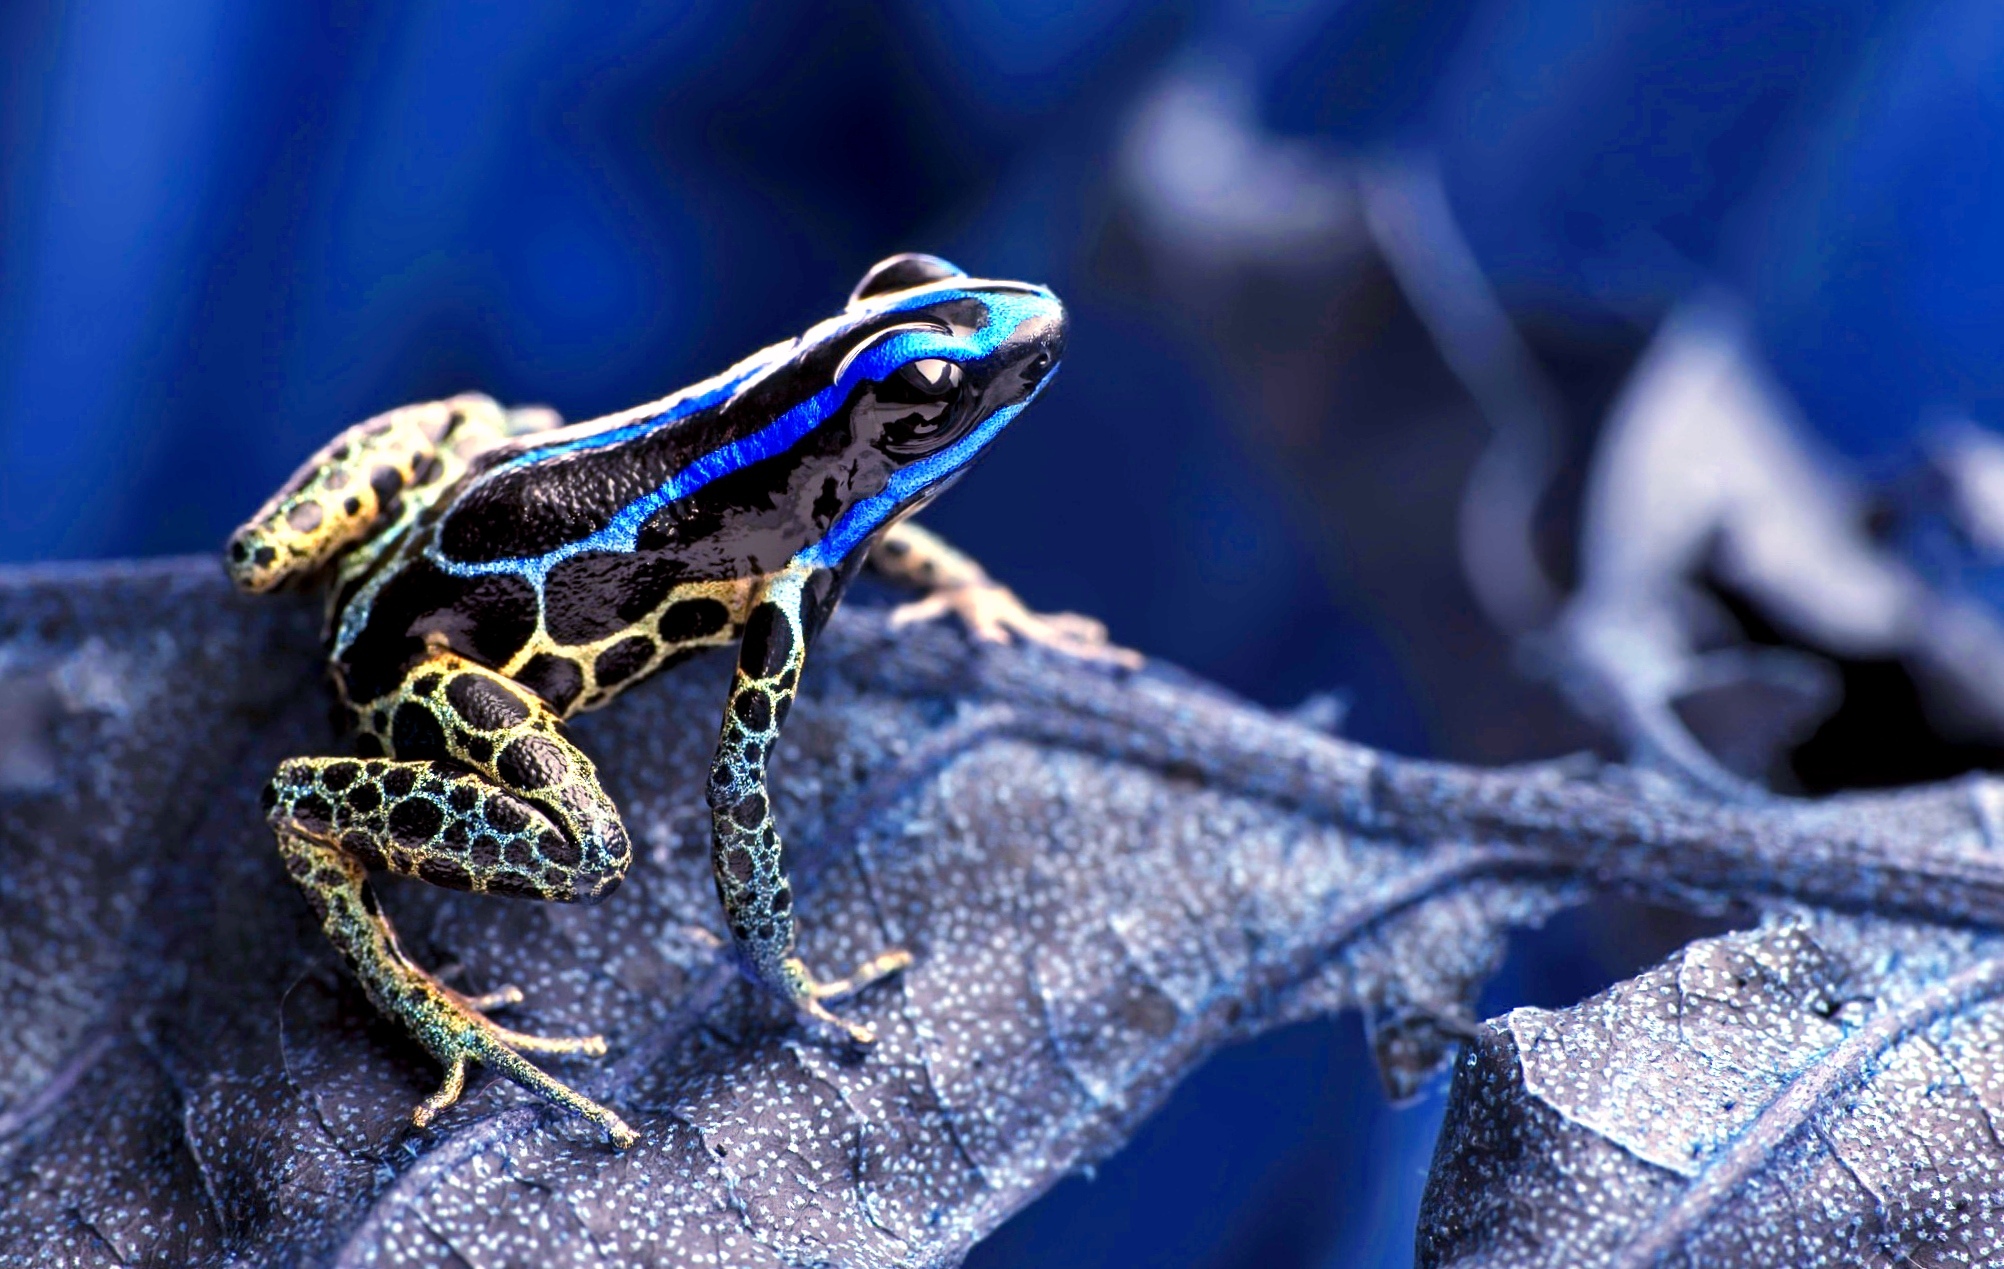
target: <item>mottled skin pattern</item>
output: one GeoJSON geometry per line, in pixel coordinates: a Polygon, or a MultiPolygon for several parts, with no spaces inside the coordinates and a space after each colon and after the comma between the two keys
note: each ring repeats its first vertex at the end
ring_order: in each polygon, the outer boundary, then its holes
{"type": "Polygon", "coordinates": [[[439,492],[462,477],[472,455],[502,440],[554,425],[556,415],[544,409],[506,411],[483,394],[466,394],[447,400],[400,407],[349,428],[312,456],[229,543],[229,568],[237,586],[257,594],[311,575],[342,554],[337,581],[346,582],[374,563],[383,546],[395,541],[439,492]]]}
{"type": "Polygon", "coordinates": [[[867,1028],[835,1018],[820,1001],[842,996],[911,963],[909,953],[896,949],[872,959],[841,980],[818,982],[794,953],[793,899],[783,867],[781,838],[771,810],[766,765],[796,694],[809,637],[803,614],[812,610],[806,599],[821,578],[797,565],[779,573],[763,587],[747,623],[706,793],[712,813],[714,877],[736,944],[758,981],[774,984],[805,1013],[844,1030],[862,1044],[874,1040],[867,1028]]]}
{"type": "Polygon", "coordinates": [[[498,1027],[484,1011],[521,1000],[512,987],[474,998],[456,993],[406,957],[366,878],[378,868],[477,893],[594,904],[618,886],[632,857],[627,834],[588,757],[569,740],[562,722],[702,646],[741,645],[709,781],[715,879],[740,969],[805,1015],[866,1046],[875,1035],[824,1005],[910,964],[908,952],[888,950],[836,980],[817,979],[795,953],[794,904],[766,771],[815,634],[866,557],[888,576],[932,592],[897,615],[908,622],[956,612],[984,639],[1023,637],[1078,655],[1134,664],[1089,618],[1033,615],[967,557],[901,519],[949,484],[1047,383],[1063,347],[1063,307],[1042,287],[974,280],[935,257],[909,255],[884,260],[864,277],[843,313],[678,395],[599,421],[563,428],[549,411],[507,411],[477,395],[398,409],[350,428],[319,452],[229,542],[228,569],[244,590],[327,584],[331,671],[359,757],[293,759],[281,765],[263,800],[285,864],[374,1004],[406,1027],[447,1070],[445,1084],[414,1116],[423,1125],[461,1094],[467,1062],[480,1062],[598,1124],[622,1147],[635,1135],[617,1115],[541,1072],[521,1053],[604,1053],[600,1037],[545,1039],[498,1027]]]}

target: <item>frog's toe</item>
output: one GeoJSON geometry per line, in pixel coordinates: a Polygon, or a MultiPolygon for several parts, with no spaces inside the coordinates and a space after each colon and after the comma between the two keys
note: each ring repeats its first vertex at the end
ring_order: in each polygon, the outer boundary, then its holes
{"type": "Polygon", "coordinates": [[[812,998],[816,1000],[838,1000],[853,994],[881,979],[909,967],[913,962],[912,954],[903,949],[893,949],[863,963],[843,978],[825,981],[810,980],[812,998]]]}
{"type": "Polygon", "coordinates": [[[523,1003],[526,998],[520,987],[510,984],[488,993],[463,998],[464,1004],[470,1009],[482,1012],[523,1003]]]}
{"type": "Polygon", "coordinates": [[[607,1051],[606,1042],[600,1034],[575,1037],[545,1037],[522,1033],[496,1026],[494,1030],[495,1036],[510,1048],[522,1053],[573,1054],[601,1058],[607,1051]]]}
{"type": "MultiPolygon", "coordinates": [[[[596,1057],[604,1055],[607,1050],[603,1037],[599,1035],[575,1037],[545,1037],[520,1032],[501,1026],[482,1016],[480,1020],[486,1030],[515,1051],[557,1054],[579,1054],[596,1057]]],[[[476,996],[455,995],[456,1002],[467,1011],[477,1016],[498,1008],[522,1004],[526,998],[525,993],[517,986],[510,984],[491,992],[476,996]]]]}
{"type": "Polygon", "coordinates": [[[630,1145],[635,1134],[615,1113],[547,1074],[520,1055],[525,1053],[603,1056],[607,1046],[602,1036],[544,1037],[504,1028],[484,1015],[484,1009],[521,1003],[524,994],[512,985],[480,996],[462,996],[416,968],[406,966],[411,992],[404,1015],[423,1045],[447,1068],[439,1090],[413,1111],[413,1123],[424,1128],[462,1097],[468,1063],[479,1063],[549,1101],[600,1125],[617,1145],[630,1145]]]}
{"type": "Polygon", "coordinates": [[[869,1025],[842,1018],[815,999],[807,998],[793,1002],[795,1009],[802,1015],[846,1037],[852,1044],[866,1048],[874,1046],[877,1038],[875,1030],[869,1025]]]}
{"type": "Polygon", "coordinates": [[[1002,614],[1000,620],[1012,635],[1027,642],[1052,649],[1076,658],[1100,661],[1131,669],[1140,668],[1144,659],[1139,652],[1110,642],[1104,624],[1084,615],[1066,612],[1042,615],[1017,606],[1017,611],[1002,614]]]}
{"type": "Polygon", "coordinates": [[[815,978],[798,957],[788,957],[781,967],[781,990],[796,1011],[807,1018],[844,1035],[850,1042],[863,1047],[875,1045],[877,1033],[868,1025],[843,1018],[830,1010],[823,1002],[851,996],[870,985],[909,966],[913,960],[910,952],[896,948],[864,962],[843,978],[823,981],[815,978]]]}
{"type": "MultiPolygon", "coordinates": [[[[555,1079],[521,1056],[507,1037],[533,1041],[536,1037],[522,1037],[498,1029],[491,1045],[485,1046],[478,1059],[500,1074],[542,1098],[598,1125],[617,1148],[625,1149],[637,1142],[638,1134],[613,1111],[555,1079]]],[[[603,1042],[596,1037],[589,1037],[599,1044],[598,1052],[603,1052],[603,1042]]],[[[574,1041],[545,1041],[551,1044],[570,1044],[574,1041]]],[[[583,1049],[545,1050],[587,1052],[583,1049]]]]}
{"type": "Polygon", "coordinates": [[[1041,614],[1028,609],[1008,587],[984,580],[943,589],[893,610],[890,620],[893,628],[933,620],[950,613],[957,615],[979,641],[1005,644],[1017,640],[1052,649],[1076,658],[1101,661],[1136,669],[1144,662],[1140,653],[1109,642],[1104,623],[1077,613],[1041,614]]]}
{"type": "Polygon", "coordinates": [[[888,624],[894,629],[931,622],[955,610],[947,591],[937,591],[919,599],[898,605],[891,611],[888,624]]]}
{"type": "Polygon", "coordinates": [[[467,1058],[456,1056],[448,1062],[445,1076],[438,1091],[428,1098],[413,1112],[412,1121],[419,1128],[426,1127],[442,1112],[457,1103],[463,1093],[466,1081],[467,1058]]]}
{"type": "MultiPolygon", "coordinates": [[[[615,1112],[548,1075],[516,1052],[516,1041],[538,1042],[536,1037],[524,1037],[508,1032],[500,1032],[493,1038],[500,1043],[480,1054],[480,1060],[502,1075],[548,1101],[599,1125],[616,1147],[624,1149],[634,1144],[638,1135],[615,1112]]],[[[588,1052],[592,1050],[572,1047],[564,1049],[543,1049],[548,1052],[588,1052]]],[[[550,1040],[539,1042],[552,1045],[573,1045],[575,1041],[550,1040]]],[[[597,1052],[603,1053],[603,1042],[597,1037],[589,1037],[598,1045],[597,1052]]]]}

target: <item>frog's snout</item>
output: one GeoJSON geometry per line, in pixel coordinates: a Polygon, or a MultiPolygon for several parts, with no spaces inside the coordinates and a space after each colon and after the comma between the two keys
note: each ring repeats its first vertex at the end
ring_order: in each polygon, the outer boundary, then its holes
{"type": "Polygon", "coordinates": [[[1067,334],[1067,318],[1062,306],[1054,300],[1045,310],[1023,321],[1011,337],[1008,370],[1021,384],[1017,399],[1026,398],[1037,390],[1055,371],[1062,358],[1067,334]]]}

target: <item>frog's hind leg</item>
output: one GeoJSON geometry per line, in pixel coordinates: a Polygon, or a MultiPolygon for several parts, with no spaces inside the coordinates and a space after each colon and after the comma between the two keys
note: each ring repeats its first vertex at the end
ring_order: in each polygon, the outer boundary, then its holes
{"type": "Polygon", "coordinates": [[[616,1114],[544,1073],[521,1054],[604,1054],[600,1037],[544,1038],[505,1029],[483,1011],[521,1001],[514,987],[475,997],[455,992],[409,959],[367,880],[371,867],[406,874],[452,889],[569,902],[594,903],[616,887],[631,859],[627,835],[588,758],[565,738],[553,712],[524,689],[446,652],[416,668],[393,697],[379,704],[387,734],[374,739],[395,757],[294,759],[283,763],[266,791],[266,807],[286,868],[314,906],[328,937],[379,1009],[402,1024],[447,1070],[443,1086],[413,1117],[421,1126],[458,1098],[468,1062],[479,1062],[602,1127],[617,1145],[630,1145],[636,1135],[616,1114]]]}
{"type": "Polygon", "coordinates": [[[286,826],[277,828],[280,857],[319,915],[324,932],[356,975],[376,1008],[400,1022],[447,1070],[440,1089],[413,1112],[413,1122],[422,1127],[457,1100],[463,1090],[468,1062],[480,1062],[564,1108],[598,1123],[616,1144],[625,1147],[638,1138],[618,1115],[553,1078],[521,1056],[522,1052],[571,1053],[599,1056],[606,1052],[602,1037],[556,1038],[529,1036],[500,1026],[485,1016],[481,1008],[516,1002],[520,993],[497,993],[478,999],[461,995],[409,960],[367,879],[367,871],[349,852],[286,826]]]}
{"type": "Polygon", "coordinates": [[[309,458],[265,505],[233,534],[226,548],[226,567],[239,589],[260,593],[315,575],[342,551],[396,523],[409,503],[422,502],[451,483],[465,469],[466,459],[480,448],[546,422],[535,411],[521,411],[521,422],[485,395],[466,394],[450,399],[401,407],[348,427],[309,458]]]}
{"type": "Polygon", "coordinates": [[[712,810],[714,879],[732,932],[737,958],[747,974],[805,1015],[844,1033],[857,1044],[874,1044],[875,1034],[868,1026],[837,1017],[822,1002],[852,993],[911,964],[909,952],[894,949],[865,962],[840,980],[818,981],[796,954],[792,891],[783,866],[782,845],[772,811],[766,765],[797,690],[806,648],[805,595],[812,572],[797,563],[771,578],[752,606],[710,776],[707,795],[712,810]]]}

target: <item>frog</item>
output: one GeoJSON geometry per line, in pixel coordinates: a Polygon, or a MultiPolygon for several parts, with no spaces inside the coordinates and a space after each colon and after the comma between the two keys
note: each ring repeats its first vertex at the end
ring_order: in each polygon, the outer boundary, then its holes
{"type": "Polygon", "coordinates": [[[603,1036],[541,1036],[511,1029],[489,1015],[525,1000],[517,987],[463,994],[407,954],[369,877],[382,871],[473,894],[592,905],[615,891],[633,862],[631,837],[568,721],[707,647],[738,648],[706,783],[713,879],[730,939],[715,938],[744,976],[834,1040],[868,1050],[875,1031],[829,1007],[912,965],[910,952],[892,947],[835,977],[816,977],[797,950],[796,911],[767,771],[816,635],[862,568],[923,593],[890,613],[894,627],[956,615],[980,642],[1022,641],[1131,668],[1141,661],[1087,616],[1033,613],[974,560],[908,519],[961,477],[1054,378],[1066,343],[1067,311],[1048,286],[974,277],[935,255],[902,252],[869,268],[839,313],[667,398],[570,426],[547,408],[508,409],[477,392],[394,409],[347,428],[311,456],[226,543],[225,569],[241,591],[326,590],[325,640],[339,723],[353,738],[352,754],[285,759],[260,795],[282,864],[373,1006],[400,1025],[445,1071],[441,1085],[411,1115],[421,1129],[458,1101],[476,1064],[595,1124],[620,1149],[638,1137],[620,1116],[529,1059],[605,1055],[603,1036]]]}

